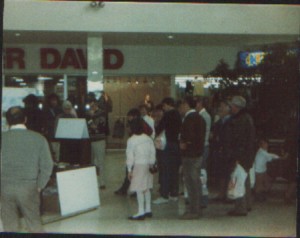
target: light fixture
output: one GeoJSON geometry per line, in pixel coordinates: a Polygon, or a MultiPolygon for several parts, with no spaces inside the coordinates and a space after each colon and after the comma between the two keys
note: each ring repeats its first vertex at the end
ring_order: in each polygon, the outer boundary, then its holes
{"type": "Polygon", "coordinates": [[[91,1],[90,3],[90,7],[95,8],[103,8],[105,5],[103,1],[91,1]]]}
{"type": "Polygon", "coordinates": [[[19,33],[15,33],[15,36],[18,37],[22,34],[19,33]]]}
{"type": "Polygon", "coordinates": [[[172,35],[168,35],[168,39],[174,39],[174,36],[172,35]]]}
{"type": "Polygon", "coordinates": [[[42,76],[44,75],[40,75],[36,78],[39,80],[52,80],[53,78],[52,77],[42,76]]]}
{"type": "Polygon", "coordinates": [[[20,86],[24,86],[28,85],[24,82],[20,83],[20,86]]]}

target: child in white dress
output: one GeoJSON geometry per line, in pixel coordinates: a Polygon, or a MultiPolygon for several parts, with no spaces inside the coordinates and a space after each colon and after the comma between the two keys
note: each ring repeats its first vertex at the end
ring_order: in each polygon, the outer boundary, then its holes
{"type": "Polygon", "coordinates": [[[128,218],[131,220],[143,220],[147,217],[152,217],[151,206],[151,195],[150,190],[153,186],[153,176],[148,169],[155,163],[155,149],[153,141],[149,136],[143,133],[143,125],[141,119],[136,119],[129,124],[132,134],[132,136],[128,139],[127,143],[126,154],[126,163],[128,171],[128,177],[131,182],[129,190],[132,192],[136,192],[137,196],[138,206],[138,213],[128,218]]]}
{"type": "Polygon", "coordinates": [[[267,174],[267,163],[273,160],[274,159],[278,159],[279,157],[278,155],[274,154],[268,152],[268,141],[265,139],[261,139],[260,142],[260,147],[257,152],[256,155],[254,164],[255,172],[255,187],[256,199],[259,201],[265,201],[266,199],[266,192],[269,190],[270,186],[270,179],[267,174]]]}

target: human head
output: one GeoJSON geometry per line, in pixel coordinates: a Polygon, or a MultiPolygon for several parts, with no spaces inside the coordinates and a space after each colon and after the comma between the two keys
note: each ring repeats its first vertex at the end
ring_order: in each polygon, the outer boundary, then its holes
{"type": "Polygon", "coordinates": [[[194,109],[195,109],[196,105],[196,103],[195,99],[191,96],[186,96],[182,101],[179,106],[179,111],[182,116],[184,116],[189,110],[194,109]]]}
{"type": "Polygon", "coordinates": [[[142,118],[136,118],[132,119],[129,123],[130,130],[132,134],[139,135],[141,135],[142,134],[144,130],[143,127],[143,123],[142,118]]]}
{"type": "Polygon", "coordinates": [[[48,94],[47,101],[49,105],[49,106],[53,108],[58,106],[60,102],[59,96],[57,94],[53,93],[49,95],[48,94]]]}
{"type": "Polygon", "coordinates": [[[168,111],[174,108],[175,107],[175,103],[174,99],[170,97],[167,97],[162,100],[163,109],[164,111],[168,111]]]}
{"type": "Polygon", "coordinates": [[[263,150],[268,150],[268,146],[269,144],[267,139],[266,138],[262,138],[259,140],[259,144],[260,148],[265,149],[263,150]]]}
{"type": "Polygon", "coordinates": [[[26,122],[26,118],[25,113],[23,108],[19,106],[16,106],[9,108],[7,112],[6,113],[6,120],[9,126],[11,126],[19,124],[25,124],[26,122]]]}
{"type": "Polygon", "coordinates": [[[136,118],[140,118],[141,117],[141,113],[140,113],[139,109],[135,108],[133,108],[129,110],[127,114],[127,120],[130,121],[136,118]]]}
{"type": "Polygon", "coordinates": [[[196,105],[195,109],[198,113],[199,112],[204,108],[205,108],[205,98],[201,96],[198,96],[194,97],[195,102],[196,100],[196,105]]]}
{"type": "Polygon", "coordinates": [[[94,111],[95,111],[99,109],[99,105],[96,99],[92,99],[89,101],[90,109],[94,111]]]}
{"type": "Polygon", "coordinates": [[[148,111],[146,105],[143,104],[139,106],[139,109],[141,116],[145,116],[148,115],[148,111]]]}
{"type": "Polygon", "coordinates": [[[69,114],[71,113],[73,107],[70,101],[66,100],[67,101],[64,101],[62,106],[64,113],[69,114]]]}
{"type": "Polygon", "coordinates": [[[145,96],[145,101],[149,101],[150,100],[150,96],[151,95],[147,94],[145,96]]]}
{"type": "Polygon", "coordinates": [[[231,109],[231,113],[233,114],[237,114],[238,112],[246,107],[246,101],[244,97],[240,96],[235,96],[231,99],[230,103],[231,109]]]}
{"type": "Polygon", "coordinates": [[[159,122],[162,118],[163,117],[163,113],[164,113],[162,104],[158,104],[154,109],[152,113],[152,116],[155,122],[159,122]]]}
{"type": "Polygon", "coordinates": [[[225,100],[223,100],[222,102],[221,100],[218,110],[218,115],[222,118],[223,118],[228,115],[230,114],[231,107],[230,106],[229,102],[225,100]]]}
{"type": "Polygon", "coordinates": [[[23,101],[25,105],[25,107],[29,108],[28,107],[34,108],[38,107],[38,99],[34,94],[30,94],[24,98],[23,101]]]}

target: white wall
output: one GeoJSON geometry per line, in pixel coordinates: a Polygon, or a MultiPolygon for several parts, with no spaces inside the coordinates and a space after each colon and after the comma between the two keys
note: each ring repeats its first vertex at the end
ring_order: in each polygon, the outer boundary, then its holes
{"type": "MultiPolygon", "coordinates": [[[[190,46],[188,47],[178,46],[108,46],[104,45],[104,49],[112,48],[120,50],[124,56],[124,64],[119,70],[104,70],[104,75],[108,76],[111,75],[164,75],[187,74],[203,74],[213,70],[222,57],[232,68],[236,60],[238,49],[233,47],[226,47],[206,46],[200,47],[190,46]]],[[[60,51],[62,56],[62,58],[66,48],[83,49],[85,52],[86,46],[84,45],[16,45],[5,45],[4,48],[11,47],[24,48],[25,54],[24,60],[26,64],[26,68],[23,70],[13,69],[11,70],[5,69],[3,74],[16,73],[47,73],[70,74],[77,74],[86,75],[86,70],[78,69],[71,67],[63,70],[61,69],[41,70],[40,63],[40,48],[47,47],[56,49],[60,51]]]]}
{"type": "Polygon", "coordinates": [[[148,32],[157,33],[161,32],[176,33],[200,33],[207,34],[211,33],[224,34],[290,34],[294,35],[299,33],[300,11],[300,6],[294,5],[275,5],[267,4],[263,5],[253,4],[249,5],[245,4],[200,4],[196,3],[192,4],[182,3],[147,3],[105,2],[105,7],[101,9],[94,9],[89,6],[90,1],[70,1],[54,2],[29,0],[25,1],[5,0],[3,26],[4,30],[31,30],[60,31],[106,32],[148,32]]]}

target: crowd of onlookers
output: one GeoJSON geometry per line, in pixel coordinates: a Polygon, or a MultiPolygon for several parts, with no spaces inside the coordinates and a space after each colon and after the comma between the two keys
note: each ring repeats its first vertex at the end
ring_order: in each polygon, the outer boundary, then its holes
{"type": "MultiPolygon", "coordinates": [[[[177,201],[182,192],[185,198],[186,210],[180,219],[196,219],[201,217],[202,211],[208,205],[207,192],[207,182],[211,177],[211,169],[218,184],[218,195],[212,201],[228,203],[227,193],[232,174],[239,165],[247,176],[243,182],[244,193],[233,201],[235,207],[227,213],[231,216],[246,216],[252,209],[252,195],[254,191],[256,201],[264,202],[267,198],[271,185],[271,180],[267,168],[268,163],[274,159],[285,159],[285,172],[281,176],[290,181],[284,198],[288,202],[292,202],[296,187],[297,147],[297,122],[290,127],[292,132],[285,140],[284,152],[277,155],[268,152],[268,138],[258,136],[252,117],[247,111],[247,102],[241,95],[220,101],[215,116],[209,113],[206,98],[198,96],[187,96],[177,102],[171,97],[164,98],[159,105],[154,105],[148,94],[141,105],[128,111],[127,122],[129,133],[126,149],[126,166],[124,182],[114,194],[136,196],[138,204],[138,212],[128,219],[133,220],[142,220],[153,217],[151,206],[177,201]],[[154,174],[158,175],[159,197],[152,201],[151,196],[154,174]],[[182,182],[183,191],[178,191],[182,182]],[[255,178],[255,186],[253,182],[253,173],[255,178]]],[[[39,108],[38,98],[30,94],[24,100],[24,108],[12,107],[5,114],[10,129],[2,134],[2,150],[1,198],[2,208],[1,215],[6,231],[18,231],[18,209],[21,211],[27,222],[30,231],[43,231],[39,214],[39,193],[46,185],[52,172],[54,162],[76,163],[74,156],[80,146],[74,141],[55,139],[55,132],[60,118],[78,118],[77,112],[70,101],[65,100],[60,107],[59,98],[55,93],[46,98],[43,108],[39,108]]],[[[109,133],[108,114],[112,110],[111,100],[107,94],[103,93],[99,100],[89,94],[88,107],[84,115],[89,132],[91,144],[91,163],[97,167],[99,189],[105,189],[105,160],[106,140],[109,133]]]]}
{"type": "Polygon", "coordinates": [[[137,192],[138,208],[138,213],[131,217],[132,220],[142,220],[152,215],[148,191],[153,185],[153,175],[144,169],[145,175],[136,165],[145,164],[148,156],[148,167],[158,166],[159,196],[152,203],[156,205],[178,200],[180,194],[179,187],[180,180],[183,184],[183,193],[187,207],[186,211],[180,218],[185,219],[197,219],[201,214],[201,210],[207,206],[207,198],[204,193],[203,186],[207,187],[207,179],[211,177],[207,170],[209,160],[213,160],[214,175],[218,185],[218,195],[212,201],[228,203],[227,192],[232,173],[238,163],[247,174],[244,185],[246,194],[234,200],[234,208],[227,214],[231,216],[246,216],[252,209],[252,195],[254,194],[255,201],[262,202],[266,200],[270,190],[273,178],[267,173],[267,164],[274,159],[284,159],[284,174],[277,175],[286,178],[289,183],[285,198],[285,202],[291,202],[293,193],[295,196],[296,184],[297,137],[291,135],[286,141],[283,151],[279,155],[268,152],[268,139],[257,133],[251,116],[247,111],[247,101],[241,96],[234,96],[230,99],[220,101],[216,116],[212,118],[206,109],[206,99],[202,97],[194,97],[188,96],[180,101],[175,102],[173,98],[168,97],[163,99],[161,103],[154,107],[153,103],[147,105],[145,104],[128,112],[128,120],[132,135],[128,140],[127,149],[127,168],[123,185],[115,193],[119,195],[126,195],[128,191],[137,192]],[[147,135],[154,140],[154,144],[150,141],[151,146],[156,148],[156,161],[154,165],[152,154],[146,149],[142,149],[146,142],[138,139],[141,134],[147,135]],[[136,184],[136,180],[144,181],[142,187],[130,186],[130,179],[136,184]],[[136,132],[136,125],[142,120],[140,130],[136,132]],[[148,185],[144,180],[151,181],[148,185]],[[144,199],[147,205],[144,209],[144,199]],[[144,197],[141,192],[145,192],[144,197]]]}

